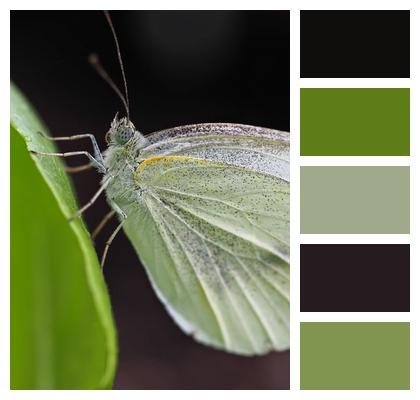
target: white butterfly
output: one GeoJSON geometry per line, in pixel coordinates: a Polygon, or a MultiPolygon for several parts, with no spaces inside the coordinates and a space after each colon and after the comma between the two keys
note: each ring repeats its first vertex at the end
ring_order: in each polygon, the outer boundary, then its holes
{"type": "MultiPolygon", "coordinates": [[[[282,350],[289,347],[289,133],[239,124],[215,123],[192,125],[173,128],[143,136],[129,120],[128,96],[123,69],[126,97],[117,89],[95,57],[92,61],[100,74],[114,87],[126,106],[127,118],[115,118],[107,135],[108,148],[102,155],[92,135],[79,135],[70,139],[89,136],[94,144],[94,155],[84,152],[48,154],[65,156],[85,154],[99,171],[104,174],[101,188],[87,205],[79,211],[78,216],[94,202],[101,192],[105,190],[110,205],[120,218],[120,224],[107,243],[102,264],[110,244],[118,231],[123,228],[136,250],[147,272],[154,289],[172,317],[185,332],[191,334],[199,341],[215,347],[239,354],[262,354],[272,350],[282,350]]],[[[118,57],[122,66],[117,39],[118,57]]]]}

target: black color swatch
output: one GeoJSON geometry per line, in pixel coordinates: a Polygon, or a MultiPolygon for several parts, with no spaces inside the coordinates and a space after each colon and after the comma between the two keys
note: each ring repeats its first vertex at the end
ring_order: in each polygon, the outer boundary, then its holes
{"type": "Polygon", "coordinates": [[[331,11],[319,10],[315,11],[301,11],[300,20],[300,37],[301,78],[408,78],[410,74],[410,12],[402,10],[397,11],[387,10],[380,11],[376,10],[357,11],[353,10],[331,11]]]}
{"type": "Polygon", "coordinates": [[[312,244],[302,244],[300,251],[300,284],[300,307],[302,312],[408,312],[410,308],[410,249],[408,244],[340,244],[336,245],[312,244]]]}

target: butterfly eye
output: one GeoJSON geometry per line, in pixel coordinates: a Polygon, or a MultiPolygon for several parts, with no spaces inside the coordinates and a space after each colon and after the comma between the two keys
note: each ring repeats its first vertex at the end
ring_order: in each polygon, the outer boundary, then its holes
{"type": "Polygon", "coordinates": [[[117,132],[115,136],[115,141],[120,145],[124,145],[131,139],[133,135],[133,131],[128,129],[124,130],[122,130],[117,132]]]}

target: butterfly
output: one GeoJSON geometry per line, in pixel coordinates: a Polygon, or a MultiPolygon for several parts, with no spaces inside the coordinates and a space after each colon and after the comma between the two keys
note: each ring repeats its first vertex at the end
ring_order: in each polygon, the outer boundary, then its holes
{"type": "Polygon", "coordinates": [[[289,345],[289,133],[241,124],[211,123],[182,126],[144,135],[130,122],[127,85],[117,38],[109,14],[105,12],[115,40],[125,87],[125,98],[110,79],[95,56],[90,60],[101,76],[113,87],[125,105],[127,117],[115,117],[106,136],[108,147],[102,154],[92,134],[68,138],[50,138],[54,140],[74,139],[89,136],[95,152],[45,153],[40,154],[68,156],[84,154],[103,176],[101,187],[89,203],[80,209],[77,216],[91,206],[104,190],[112,211],[109,215],[118,214],[120,223],[107,242],[101,264],[103,264],[111,242],[120,229],[124,230],[138,254],[157,295],[180,328],[200,342],[233,353],[246,355],[263,354],[273,350],[285,350],[289,345]]]}

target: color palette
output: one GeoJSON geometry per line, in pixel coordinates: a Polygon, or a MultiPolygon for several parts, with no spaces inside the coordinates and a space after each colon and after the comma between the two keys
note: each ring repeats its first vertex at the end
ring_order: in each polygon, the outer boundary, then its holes
{"type": "Polygon", "coordinates": [[[301,233],[317,233],[360,234],[377,233],[381,234],[392,233],[404,234],[409,233],[410,223],[410,197],[409,182],[410,176],[408,167],[400,166],[348,166],[308,167],[301,167],[301,233]]]}
{"type": "Polygon", "coordinates": [[[410,93],[408,88],[350,88],[314,89],[301,89],[301,120],[300,124],[301,150],[301,155],[306,156],[408,156],[410,151],[409,132],[410,104],[410,93]]]}
{"type": "Polygon", "coordinates": [[[312,11],[301,11],[300,37],[301,78],[406,78],[410,76],[410,12],[405,10],[375,10],[367,11],[351,10],[339,11],[316,10],[312,11]]]}
{"type": "Polygon", "coordinates": [[[410,233],[410,81],[380,80],[375,78],[410,78],[410,11],[374,10],[312,10],[300,12],[300,86],[309,86],[300,88],[300,161],[306,160],[300,165],[300,234],[305,243],[300,245],[300,389],[349,390],[377,389],[406,390],[410,387],[410,318],[400,313],[410,313],[410,245],[404,242],[410,233]],[[352,78],[372,78],[358,80],[352,78]]]}
{"type": "Polygon", "coordinates": [[[410,311],[410,247],[406,244],[301,244],[300,249],[300,310],[304,312],[406,312],[410,311]]]}
{"type": "Polygon", "coordinates": [[[301,389],[323,389],[327,390],[338,389],[361,389],[386,389],[399,390],[409,389],[410,339],[409,324],[404,322],[378,322],[374,323],[354,322],[341,322],[323,323],[301,323],[301,389]]]}

